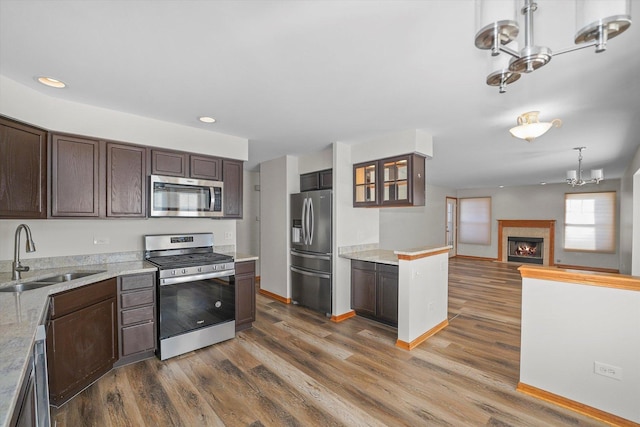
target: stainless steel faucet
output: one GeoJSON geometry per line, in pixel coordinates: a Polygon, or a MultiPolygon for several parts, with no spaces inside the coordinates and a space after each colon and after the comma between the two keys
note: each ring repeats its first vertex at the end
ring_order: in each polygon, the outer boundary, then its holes
{"type": "Polygon", "coordinates": [[[30,228],[25,224],[20,224],[16,229],[14,245],[14,259],[12,265],[13,276],[12,277],[13,280],[17,280],[21,279],[21,272],[29,271],[29,266],[22,266],[19,257],[20,235],[21,230],[24,229],[26,234],[26,252],[36,252],[35,244],[33,241],[30,228]]]}

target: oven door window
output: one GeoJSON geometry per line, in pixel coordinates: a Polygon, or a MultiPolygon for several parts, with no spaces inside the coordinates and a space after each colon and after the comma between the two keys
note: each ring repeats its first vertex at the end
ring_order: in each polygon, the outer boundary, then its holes
{"type": "Polygon", "coordinates": [[[177,284],[160,286],[159,302],[160,306],[160,338],[164,339],[187,332],[221,323],[235,320],[235,295],[234,276],[221,278],[202,280],[177,284]]]}

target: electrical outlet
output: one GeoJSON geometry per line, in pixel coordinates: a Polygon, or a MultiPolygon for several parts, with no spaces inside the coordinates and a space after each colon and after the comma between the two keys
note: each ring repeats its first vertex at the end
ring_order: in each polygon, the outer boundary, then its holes
{"type": "Polygon", "coordinates": [[[107,237],[98,237],[94,236],[93,240],[93,244],[96,245],[106,245],[110,243],[110,239],[107,237]]]}
{"type": "Polygon", "coordinates": [[[232,238],[232,232],[225,232],[224,236],[225,240],[231,240],[232,238]]]}
{"type": "Polygon", "coordinates": [[[612,378],[618,380],[622,380],[622,368],[606,364],[601,362],[595,361],[594,364],[594,373],[604,376],[612,378]]]}

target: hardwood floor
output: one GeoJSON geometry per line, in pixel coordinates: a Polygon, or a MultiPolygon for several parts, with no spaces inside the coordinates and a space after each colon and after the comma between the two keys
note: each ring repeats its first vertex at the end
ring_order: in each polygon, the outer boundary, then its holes
{"type": "Polygon", "coordinates": [[[64,406],[51,412],[58,427],[95,426],[438,426],[600,426],[605,424],[515,391],[519,376],[520,317],[520,276],[515,265],[473,260],[451,259],[449,280],[449,326],[410,352],[395,347],[396,332],[393,328],[359,317],[335,324],[319,313],[257,296],[257,319],[253,328],[239,333],[235,339],[162,362],[152,359],[113,370],[64,406]]]}

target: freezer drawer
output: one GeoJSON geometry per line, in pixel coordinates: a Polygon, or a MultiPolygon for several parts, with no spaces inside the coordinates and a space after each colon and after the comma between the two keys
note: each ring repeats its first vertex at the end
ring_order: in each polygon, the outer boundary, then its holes
{"type": "Polygon", "coordinates": [[[331,254],[320,254],[304,253],[293,250],[290,252],[291,258],[291,267],[297,267],[302,270],[313,270],[325,273],[331,273],[332,266],[331,265],[331,254]]]}
{"type": "Polygon", "coordinates": [[[292,302],[326,314],[330,316],[332,312],[331,303],[331,275],[323,273],[309,272],[295,267],[291,267],[292,291],[292,302]]]}

